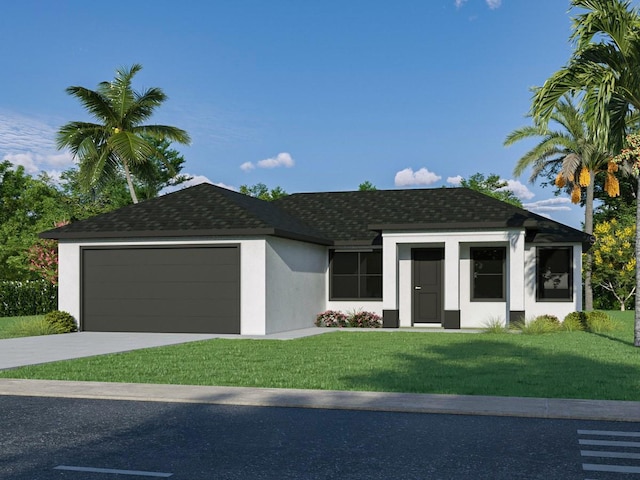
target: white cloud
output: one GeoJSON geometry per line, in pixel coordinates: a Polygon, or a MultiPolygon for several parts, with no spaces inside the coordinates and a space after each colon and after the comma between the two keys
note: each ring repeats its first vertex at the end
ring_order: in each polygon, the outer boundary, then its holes
{"type": "Polygon", "coordinates": [[[460,185],[463,178],[461,175],[459,175],[452,177],[448,177],[446,181],[448,181],[446,182],[455,186],[459,186],[460,185]]]}
{"type": "Polygon", "coordinates": [[[186,188],[204,183],[213,184],[211,180],[205,176],[201,175],[195,175],[193,176],[185,172],[181,172],[181,175],[185,175],[191,177],[190,180],[175,186],[170,186],[166,187],[159,192],[159,195],[163,195],[184,189],[186,188]]]}
{"type": "Polygon", "coordinates": [[[395,185],[398,186],[425,185],[430,185],[443,178],[425,168],[422,168],[414,172],[412,168],[407,168],[396,173],[395,178],[395,185]]]}
{"type": "Polygon", "coordinates": [[[535,202],[527,203],[523,204],[523,207],[536,213],[543,214],[542,212],[549,212],[570,211],[572,210],[570,206],[571,202],[569,198],[563,197],[553,197],[553,198],[542,200],[535,202]]]}
{"type": "Polygon", "coordinates": [[[240,167],[243,171],[247,172],[253,170],[255,167],[253,163],[251,162],[244,162],[240,167]]]}
{"type": "Polygon", "coordinates": [[[505,190],[512,191],[519,199],[524,200],[528,200],[534,197],[536,195],[532,192],[531,192],[527,186],[516,180],[510,180],[502,179],[500,180],[507,183],[507,185],[499,190],[505,190]]]}
{"type": "MultiPolygon", "coordinates": [[[[485,2],[490,9],[494,10],[500,7],[501,6],[502,0],[485,0],[485,2]]],[[[459,9],[469,0],[455,0],[454,3],[456,8],[459,9]]]]}
{"type": "Polygon", "coordinates": [[[294,166],[295,162],[289,153],[285,152],[281,152],[275,157],[264,159],[259,161],[255,164],[251,162],[247,162],[243,163],[240,167],[243,171],[247,172],[252,170],[256,168],[272,168],[283,167],[290,168],[294,166]]]}
{"type": "Polygon", "coordinates": [[[54,178],[59,177],[60,171],[73,166],[74,164],[71,154],[67,151],[59,152],[54,141],[57,129],[41,119],[25,116],[8,111],[0,110],[0,158],[8,161],[16,166],[23,166],[28,174],[36,175],[44,171],[54,178]]]}
{"type": "Polygon", "coordinates": [[[7,160],[15,166],[23,166],[27,174],[32,175],[36,175],[43,171],[54,177],[60,173],[59,170],[60,168],[64,169],[72,167],[74,164],[73,158],[69,152],[64,152],[60,154],[43,155],[32,152],[27,152],[23,153],[10,153],[3,156],[2,160],[7,160]]]}
{"type": "Polygon", "coordinates": [[[257,166],[261,168],[274,168],[282,166],[289,168],[293,167],[295,163],[293,159],[290,154],[286,152],[282,152],[275,157],[262,160],[257,163],[257,166]]]}
{"type": "Polygon", "coordinates": [[[216,186],[237,192],[239,190],[237,187],[233,186],[227,185],[221,182],[220,182],[213,184],[216,186]]]}

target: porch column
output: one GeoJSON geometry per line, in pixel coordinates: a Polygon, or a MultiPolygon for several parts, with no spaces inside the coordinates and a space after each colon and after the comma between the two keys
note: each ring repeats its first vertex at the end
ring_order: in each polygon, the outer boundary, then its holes
{"type": "Polygon", "coordinates": [[[509,261],[507,278],[508,292],[508,308],[510,320],[518,319],[510,317],[524,317],[525,305],[525,280],[535,281],[535,271],[526,271],[525,260],[525,231],[514,231],[509,233],[509,261]]]}
{"type": "Polygon", "coordinates": [[[457,239],[445,240],[444,282],[444,311],[459,311],[460,307],[459,297],[460,287],[459,271],[460,269],[460,253],[459,242],[457,239]]]}
{"type": "Polygon", "coordinates": [[[392,319],[394,323],[397,321],[399,309],[398,298],[398,270],[397,243],[395,240],[387,238],[383,235],[382,244],[383,242],[382,256],[382,268],[383,276],[382,280],[383,300],[382,305],[384,318],[385,314],[388,318],[386,320],[392,319]]]}

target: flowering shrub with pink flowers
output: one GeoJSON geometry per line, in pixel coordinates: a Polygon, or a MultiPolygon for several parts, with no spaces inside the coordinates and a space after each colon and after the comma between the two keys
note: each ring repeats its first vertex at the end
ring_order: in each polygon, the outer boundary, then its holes
{"type": "Polygon", "coordinates": [[[367,328],[378,328],[382,326],[382,318],[375,313],[363,311],[356,311],[348,314],[348,315],[339,311],[328,310],[317,315],[315,325],[319,327],[344,327],[367,328]]]}
{"type": "Polygon", "coordinates": [[[347,327],[347,315],[339,311],[328,310],[324,312],[319,314],[318,314],[316,318],[315,325],[319,327],[347,327]]]}
{"type": "Polygon", "coordinates": [[[349,327],[364,328],[380,328],[382,325],[382,318],[378,315],[374,313],[365,311],[359,311],[351,314],[348,318],[349,327]]]}

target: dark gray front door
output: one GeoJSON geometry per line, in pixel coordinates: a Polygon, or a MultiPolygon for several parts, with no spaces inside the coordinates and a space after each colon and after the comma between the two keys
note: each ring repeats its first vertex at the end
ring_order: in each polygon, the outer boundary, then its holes
{"type": "Polygon", "coordinates": [[[413,323],[442,323],[443,311],[443,271],[444,249],[440,248],[435,248],[431,249],[412,249],[413,271],[413,323]]]}
{"type": "Polygon", "coordinates": [[[200,333],[240,333],[240,285],[239,248],[235,246],[224,247],[192,246],[186,247],[166,247],[82,248],[82,291],[81,328],[86,331],[200,333]]]}

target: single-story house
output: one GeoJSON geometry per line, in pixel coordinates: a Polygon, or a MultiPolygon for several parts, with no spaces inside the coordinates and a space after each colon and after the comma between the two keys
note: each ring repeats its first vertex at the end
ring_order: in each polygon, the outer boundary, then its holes
{"type": "Polygon", "coordinates": [[[209,184],[202,184],[42,233],[41,237],[59,240],[59,308],[77,317],[81,331],[202,332],[261,335],[311,326],[317,314],[326,310],[371,311],[383,316],[384,326],[464,328],[481,327],[489,321],[509,322],[542,314],[553,314],[562,319],[567,313],[581,309],[581,254],[591,245],[592,237],[578,230],[466,188],[450,188],[335,192],[292,194],[271,203],[209,184]]]}

